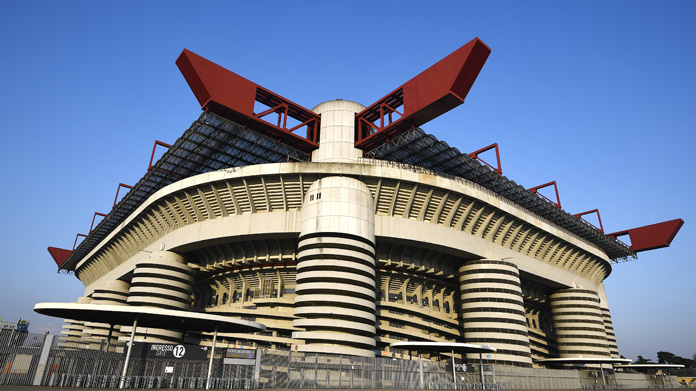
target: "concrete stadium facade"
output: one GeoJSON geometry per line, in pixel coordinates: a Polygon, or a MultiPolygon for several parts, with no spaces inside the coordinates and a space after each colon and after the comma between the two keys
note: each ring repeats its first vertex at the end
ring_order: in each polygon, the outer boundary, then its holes
{"type": "MultiPolygon", "coordinates": [[[[411,165],[365,158],[355,144],[355,116],[366,108],[355,102],[339,100],[320,104],[312,110],[321,117],[321,139],[309,162],[288,162],[232,167],[184,178],[155,192],[84,256],[73,271],[87,288],[80,302],[140,306],[208,312],[255,321],[266,325],[266,331],[253,334],[220,334],[227,343],[275,349],[362,356],[391,355],[390,343],[408,340],[489,344],[497,349],[484,363],[531,367],[536,359],[576,357],[615,358],[619,356],[603,282],[611,271],[611,259],[602,248],[474,182],[411,165]]],[[[70,321],[65,332],[75,340],[85,336],[108,337],[109,325],[70,321]]],[[[137,333],[144,341],[179,342],[193,337],[177,331],[139,329],[137,333]]],[[[131,330],[122,326],[113,337],[124,338],[131,330]]]]}

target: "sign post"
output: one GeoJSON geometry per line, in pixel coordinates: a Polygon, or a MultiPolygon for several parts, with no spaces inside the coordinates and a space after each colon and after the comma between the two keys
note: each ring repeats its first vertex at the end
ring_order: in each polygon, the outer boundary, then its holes
{"type": "Polygon", "coordinates": [[[210,381],[212,372],[212,368],[215,351],[216,342],[218,327],[216,324],[214,331],[209,363],[207,376],[206,389],[210,389],[210,381]]]}
{"type": "Polygon", "coordinates": [[[480,373],[482,388],[484,388],[485,381],[484,378],[484,374],[482,358],[482,353],[479,353],[480,363],[480,373]]]}
{"type": "Polygon", "coordinates": [[[128,346],[127,353],[124,364],[119,387],[121,389],[123,389],[125,384],[125,379],[127,372],[130,358],[134,340],[135,330],[136,332],[137,323],[138,319],[135,317],[131,332],[130,340],[128,346]]]}
{"type": "Polygon", "coordinates": [[[452,357],[452,365],[453,377],[455,389],[457,388],[456,385],[457,381],[456,378],[456,374],[455,357],[454,350],[451,351],[452,357]]]}

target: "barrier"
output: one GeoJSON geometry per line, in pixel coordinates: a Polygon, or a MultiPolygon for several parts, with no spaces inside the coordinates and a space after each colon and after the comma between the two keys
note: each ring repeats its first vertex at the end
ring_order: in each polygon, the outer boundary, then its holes
{"type": "MultiPolygon", "coordinates": [[[[632,373],[616,373],[606,377],[607,384],[596,384],[597,377],[587,370],[559,370],[495,366],[492,375],[486,374],[483,385],[477,366],[474,372],[457,372],[457,382],[453,383],[453,373],[447,362],[386,357],[365,357],[270,350],[257,350],[257,365],[224,364],[222,349],[216,349],[211,379],[207,378],[208,359],[189,360],[158,357],[132,357],[127,376],[123,379],[125,389],[258,389],[262,388],[279,389],[451,389],[485,390],[498,391],[513,389],[588,389],[605,390],[647,388],[679,388],[674,376],[656,377],[632,373]]],[[[95,339],[59,338],[47,338],[43,335],[25,333],[21,336],[0,334],[0,385],[37,385],[62,388],[83,388],[96,389],[117,388],[121,380],[120,374],[124,363],[125,343],[95,339]]]]}

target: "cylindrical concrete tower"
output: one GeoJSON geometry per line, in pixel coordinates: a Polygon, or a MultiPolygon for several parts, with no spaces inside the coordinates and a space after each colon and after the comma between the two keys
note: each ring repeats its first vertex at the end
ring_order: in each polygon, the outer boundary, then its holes
{"type": "MultiPolygon", "coordinates": [[[[186,265],[184,258],[175,253],[167,251],[156,251],[151,253],[149,258],[137,262],[134,270],[127,301],[129,305],[152,307],[164,309],[191,310],[193,280],[193,269],[186,265]]],[[[138,327],[136,333],[140,339],[142,334],[147,334],[146,341],[151,342],[180,342],[183,334],[178,331],[138,327]]],[[[130,328],[121,327],[123,332],[130,332],[130,328]]]]}
{"type": "MultiPolygon", "coordinates": [[[[109,305],[127,305],[127,301],[129,290],[129,284],[120,280],[113,280],[100,287],[95,289],[91,296],[92,299],[91,304],[109,305]]],[[[120,326],[116,325],[111,325],[104,323],[89,322],[84,325],[88,328],[87,333],[96,338],[108,338],[110,330],[112,339],[113,340],[119,339],[117,338],[126,335],[120,332],[120,326]]]]}
{"type": "Polygon", "coordinates": [[[606,295],[606,293],[603,282],[598,285],[598,292],[600,299],[600,306],[604,323],[608,346],[610,354],[612,358],[620,358],[618,347],[612,320],[606,295]]]}
{"type": "Polygon", "coordinates": [[[550,296],[551,305],[559,354],[561,358],[592,357],[609,357],[609,351],[604,322],[600,305],[600,299],[597,293],[592,290],[577,288],[570,288],[557,291],[550,296]]]}
{"type": "Polygon", "coordinates": [[[327,177],[314,182],[307,193],[302,211],[301,235],[299,239],[295,315],[301,318],[293,321],[293,326],[306,330],[294,333],[293,338],[305,341],[303,345],[298,345],[299,351],[374,356],[376,311],[375,296],[375,256],[374,211],[372,196],[366,185],[356,179],[344,177],[327,177]]]}
{"type": "MultiPolygon", "coordinates": [[[[464,325],[464,335],[466,343],[489,344],[497,349],[489,361],[528,367],[532,364],[528,333],[518,268],[514,263],[498,260],[483,259],[465,262],[459,269],[462,314],[464,325]]],[[[469,355],[469,359],[478,359],[478,354],[469,355]]]]}
{"type": "MultiPolygon", "coordinates": [[[[64,335],[63,340],[64,342],[60,346],[67,347],[76,347],[81,346],[80,342],[81,339],[90,337],[89,332],[89,328],[87,328],[84,321],[65,319],[61,334],[64,335]]],[[[92,297],[80,296],[76,302],[80,304],[90,304],[92,300],[92,297]]]]}
{"type": "Polygon", "coordinates": [[[335,100],[322,103],[313,108],[314,112],[321,115],[320,137],[319,148],[312,152],[312,162],[327,162],[356,163],[358,158],[362,156],[362,151],[355,147],[355,114],[360,112],[366,108],[362,105],[354,102],[342,100],[335,100]]]}

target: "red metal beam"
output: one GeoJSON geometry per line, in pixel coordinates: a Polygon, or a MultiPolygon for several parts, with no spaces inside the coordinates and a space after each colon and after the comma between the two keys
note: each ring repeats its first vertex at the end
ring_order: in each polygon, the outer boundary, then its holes
{"type": "Polygon", "coordinates": [[[119,186],[118,186],[116,195],[112,209],[115,208],[116,204],[117,204],[119,192],[121,187],[131,189],[134,187],[132,186],[121,183],[119,183],[119,186]]]}
{"type": "Polygon", "coordinates": [[[603,226],[600,215],[598,209],[594,209],[594,210],[584,212],[573,215],[573,216],[582,220],[604,233],[603,226]],[[599,228],[582,217],[583,216],[592,213],[596,213],[600,226],[599,228]]]}
{"type": "Polygon", "coordinates": [[[480,161],[492,169],[499,174],[502,175],[502,170],[500,156],[499,148],[497,143],[488,146],[471,153],[469,155],[472,159],[476,159],[480,161]],[[482,159],[479,155],[484,152],[491,150],[491,149],[495,149],[496,156],[497,160],[497,167],[493,167],[493,166],[482,159]]]}
{"type": "Polygon", "coordinates": [[[83,238],[87,238],[87,235],[78,233],[76,236],[76,237],[72,251],[74,251],[77,246],[77,241],[80,236],[85,237],[83,238]]]}
{"type": "Polygon", "coordinates": [[[267,136],[308,153],[317,148],[319,140],[320,116],[313,112],[218,65],[196,54],[185,49],[177,59],[176,63],[202,108],[244,125],[267,136]],[[256,102],[266,105],[271,109],[258,113],[254,113],[254,107],[256,102]],[[277,114],[277,120],[272,123],[262,118],[272,114],[277,114]],[[301,128],[306,128],[306,138],[292,133],[301,128]],[[288,129],[288,117],[293,119],[300,124],[288,129]]]}
{"type": "Polygon", "coordinates": [[[158,140],[156,140],[154,144],[150,160],[148,167],[148,172],[152,167],[152,165],[156,149],[156,148],[158,145],[162,146],[166,148],[170,148],[172,146],[158,140]]]}
{"type": "Polygon", "coordinates": [[[475,39],[466,44],[356,115],[357,137],[355,147],[368,151],[378,146],[415,126],[419,126],[437,117],[462,104],[491,52],[490,48],[479,39],[475,39]]]}
{"type": "Polygon", "coordinates": [[[631,243],[631,249],[636,252],[646,251],[661,248],[668,247],[685,222],[681,219],[676,219],[650,225],[611,233],[606,235],[617,240],[619,236],[629,235],[631,243]]]}
{"type": "Polygon", "coordinates": [[[53,247],[48,246],[48,251],[59,268],[67,259],[73,252],[73,251],[65,249],[53,247]]]}
{"type": "Polygon", "coordinates": [[[552,203],[560,209],[561,209],[561,203],[557,185],[555,181],[554,181],[528,189],[530,191],[538,195],[552,203]],[[552,184],[554,188],[557,200],[555,202],[542,194],[538,192],[538,190],[547,187],[551,186],[552,184]]]}
{"type": "Polygon", "coordinates": [[[92,223],[90,227],[89,233],[90,235],[93,229],[94,223],[97,216],[98,215],[104,217],[108,216],[107,215],[102,213],[96,212],[95,211],[93,218],[92,223]]]}

